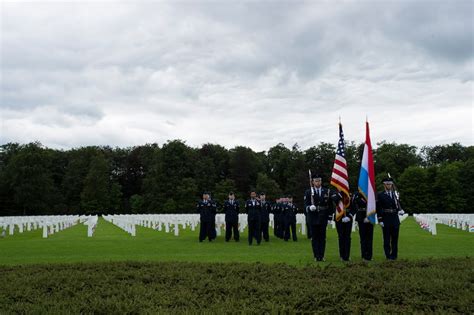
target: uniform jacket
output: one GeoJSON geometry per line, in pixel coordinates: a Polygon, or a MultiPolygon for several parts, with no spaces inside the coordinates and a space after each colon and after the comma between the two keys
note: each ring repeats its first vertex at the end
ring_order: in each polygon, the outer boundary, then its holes
{"type": "Polygon", "coordinates": [[[265,200],[265,202],[262,202],[261,200],[261,221],[264,222],[269,222],[270,218],[269,219],[269,215],[272,211],[272,205],[269,201],[265,200]]]}
{"type": "Polygon", "coordinates": [[[225,221],[228,222],[238,222],[238,216],[240,209],[240,208],[239,204],[237,200],[233,200],[233,202],[229,201],[231,200],[226,200],[224,203],[224,208],[223,208],[225,215],[225,221]]]}
{"type": "Polygon", "coordinates": [[[256,220],[260,221],[261,217],[261,204],[259,200],[256,199],[252,200],[250,199],[246,201],[245,208],[246,212],[248,215],[248,221],[252,221],[256,220]]]}
{"type": "Polygon", "coordinates": [[[401,209],[400,210],[398,206],[393,192],[392,193],[392,197],[390,197],[390,193],[386,191],[378,192],[376,204],[378,221],[384,223],[384,226],[399,226],[400,222],[398,213],[401,209]]]}
{"type": "Polygon", "coordinates": [[[333,202],[334,194],[328,188],[321,187],[321,195],[318,194],[315,188],[308,189],[305,193],[305,211],[307,215],[308,222],[312,225],[327,225],[329,219],[331,221],[334,211],[333,202]],[[316,211],[311,211],[310,208],[311,204],[317,207],[316,211]]]}
{"type": "Polygon", "coordinates": [[[217,208],[216,204],[213,201],[209,200],[206,203],[203,199],[197,203],[197,211],[200,215],[200,218],[202,222],[210,222],[214,220],[217,208]]]}
{"type": "Polygon", "coordinates": [[[293,204],[285,204],[283,207],[283,217],[285,222],[290,223],[296,223],[296,215],[298,212],[298,211],[297,207],[293,204]]]}

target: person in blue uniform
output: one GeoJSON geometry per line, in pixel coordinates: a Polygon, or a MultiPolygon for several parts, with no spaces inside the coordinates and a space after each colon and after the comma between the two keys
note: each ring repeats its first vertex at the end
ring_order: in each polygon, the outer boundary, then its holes
{"type": "Polygon", "coordinates": [[[237,200],[235,200],[235,194],[231,191],[228,196],[228,200],[225,201],[223,208],[225,215],[226,232],[225,237],[226,243],[231,239],[233,233],[233,239],[238,242],[239,240],[239,231],[238,227],[239,223],[239,212],[240,208],[237,200]]]}
{"type": "Polygon", "coordinates": [[[282,215],[283,203],[281,202],[281,198],[277,200],[277,201],[274,205],[272,211],[273,211],[274,219],[274,235],[278,238],[283,238],[283,224],[282,215]]]}
{"type": "Polygon", "coordinates": [[[328,222],[332,220],[334,210],[330,190],[322,186],[322,177],[319,175],[313,175],[311,181],[312,187],[305,192],[305,209],[308,213],[309,219],[311,223],[312,235],[312,249],[315,261],[325,261],[326,231],[328,222]]]}
{"type": "Polygon", "coordinates": [[[398,256],[398,243],[400,223],[399,215],[403,215],[405,213],[401,208],[393,189],[393,180],[390,178],[385,178],[382,182],[384,187],[384,191],[378,193],[376,202],[377,216],[379,223],[382,228],[383,234],[384,252],[387,260],[396,260],[398,256]]]}
{"type": "MultiPolygon", "coordinates": [[[[342,261],[346,262],[350,260],[351,237],[353,220],[354,218],[354,210],[350,206],[346,211],[344,216],[338,221],[336,221],[336,228],[338,235],[339,254],[342,261]]],[[[335,192],[336,194],[334,201],[337,204],[342,198],[341,192],[335,192]]]]}
{"type": "Polygon", "coordinates": [[[287,197],[288,201],[283,208],[284,231],[283,236],[284,240],[287,241],[290,239],[290,230],[291,232],[291,236],[293,240],[293,241],[297,241],[296,226],[296,215],[298,211],[297,207],[293,204],[293,196],[289,196],[287,197]]]}
{"type": "MultiPolygon", "coordinates": [[[[312,239],[312,225],[310,219],[309,210],[310,209],[305,206],[303,211],[305,218],[306,229],[307,237],[308,239],[312,239]]],[[[306,197],[306,192],[305,194],[305,199],[306,197]]],[[[305,202],[306,204],[306,201],[305,202]]]]}
{"type": "Polygon", "coordinates": [[[220,208],[220,204],[219,204],[218,200],[214,200],[211,193],[209,193],[209,198],[210,202],[214,204],[215,208],[215,211],[213,212],[211,224],[211,240],[215,240],[217,238],[216,221],[216,215],[220,208]]]}
{"type": "Polygon", "coordinates": [[[262,234],[263,239],[267,242],[269,241],[269,228],[270,214],[272,210],[272,206],[270,202],[266,200],[266,196],[265,192],[261,192],[260,194],[261,212],[261,225],[260,229],[262,234]]]}
{"type": "Polygon", "coordinates": [[[252,245],[253,239],[255,238],[259,246],[261,242],[261,233],[260,229],[261,223],[261,204],[257,197],[256,191],[252,190],[250,193],[250,199],[246,201],[245,208],[246,212],[248,216],[247,221],[248,219],[248,239],[249,245],[252,245]]]}
{"type": "Polygon", "coordinates": [[[367,201],[360,192],[355,192],[352,198],[351,203],[351,207],[352,213],[355,213],[355,219],[358,224],[359,236],[360,238],[361,256],[364,261],[371,261],[373,254],[373,236],[374,226],[367,217],[367,201]]]}
{"type": "Polygon", "coordinates": [[[199,241],[201,242],[207,238],[210,242],[211,241],[216,238],[213,236],[212,229],[215,231],[215,216],[217,208],[215,203],[211,199],[210,201],[210,196],[209,192],[204,192],[202,196],[202,200],[197,203],[197,211],[200,215],[200,226],[199,241]]]}

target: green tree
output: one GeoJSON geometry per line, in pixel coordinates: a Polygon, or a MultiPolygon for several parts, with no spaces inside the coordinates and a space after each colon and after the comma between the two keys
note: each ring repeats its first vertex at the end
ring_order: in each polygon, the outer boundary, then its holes
{"type": "Polygon", "coordinates": [[[166,213],[164,214],[171,213],[176,213],[177,209],[177,203],[174,199],[170,198],[168,198],[164,204],[162,208],[161,214],[162,213],[166,213]]]}
{"type": "Polygon", "coordinates": [[[287,187],[287,181],[289,176],[290,176],[288,168],[292,158],[292,154],[291,150],[287,148],[281,142],[279,144],[269,149],[267,156],[267,172],[271,178],[277,182],[279,186],[283,188],[287,187]]]}
{"type": "Polygon", "coordinates": [[[213,161],[210,157],[206,156],[199,156],[197,160],[194,165],[194,174],[193,178],[195,178],[196,183],[199,191],[204,191],[206,190],[213,191],[218,177],[216,173],[215,165],[213,161]]]}
{"type": "Polygon", "coordinates": [[[405,211],[412,213],[428,213],[436,211],[435,205],[433,202],[434,198],[431,187],[432,183],[432,178],[430,178],[429,171],[428,169],[416,166],[411,166],[405,169],[397,183],[397,187],[400,191],[400,202],[405,211]]]}
{"type": "Polygon", "coordinates": [[[474,158],[470,158],[465,162],[460,165],[460,175],[459,182],[461,190],[465,204],[465,207],[462,212],[467,213],[474,213],[474,186],[472,180],[474,177],[474,158]]]}
{"type": "Polygon", "coordinates": [[[469,157],[468,152],[468,147],[463,146],[459,143],[453,143],[448,145],[439,145],[431,147],[427,146],[422,147],[421,151],[421,155],[423,158],[423,163],[428,166],[433,165],[441,165],[442,163],[446,163],[458,161],[466,161],[469,157]]]}
{"type": "Polygon", "coordinates": [[[229,151],[221,145],[212,144],[208,143],[202,146],[199,150],[199,156],[207,157],[211,159],[213,163],[215,171],[215,175],[216,175],[219,181],[228,177],[229,171],[229,151]]]}
{"type": "Polygon", "coordinates": [[[158,213],[162,210],[163,206],[167,199],[167,187],[165,184],[166,176],[164,170],[164,165],[162,157],[162,153],[160,149],[160,151],[156,151],[152,159],[149,172],[147,172],[143,181],[143,185],[144,207],[147,213],[158,213]]]}
{"type": "Polygon", "coordinates": [[[230,151],[230,178],[235,181],[235,184],[240,195],[245,196],[247,195],[250,188],[255,185],[256,180],[258,172],[263,170],[263,164],[259,156],[253,151],[250,148],[239,146],[230,151]]]}
{"type": "Polygon", "coordinates": [[[288,166],[287,167],[288,176],[287,185],[284,189],[286,194],[290,194],[294,197],[293,201],[299,208],[303,207],[304,199],[304,194],[305,190],[309,188],[309,176],[308,171],[309,167],[306,163],[304,154],[299,149],[298,144],[295,144],[292,149],[291,154],[291,158],[288,166]]]}
{"type": "Polygon", "coordinates": [[[181,213],[191,213],[195,212],[196,202],[198,198],[199,193],[198,192],[198,186],[196,182],[193,178],[185,178],[176,186],[176,192],[173,196],[177,202],[175,206],[176,210],[181,213]]]}
{"type": "Polygon", "coordinates": [[[83,210],[81,208],[81,194],[84,188],[85,179],[88,173],[92,157],[100,154],[100,149],[97,147],[84,147],[68,151],[66,155],[68,161],[65,167],[64,175],[62,181],[61,186],[67,207],[67,214],[83,214],[83,210]]]}
{"type": "Polygon", "coordinates": [[[401,144],[382,142],[378,143],[378,147],[374,152],[374,167],[379,189],[381,189],[381,185],[380,183],[382,178],[387,177],[388,172],[396,181],[404,170],[410,166],[416,166],[421,164],[421,159],[417,152],[417,147],[405,144],[401,144]]]}
{"type": "Polygon", "coordinates": [[[320,174],[323,179],[323,185],[329,185],[331,175],[334,162],[335,155],[336,149],[333,144],[327,143],[322,142],[317,146],[309,148],[305,152],[305,157],[306,163],[311,170],[312,170],[313,174],[320,174]]]}
{"type": "Polygon", "coordinates": [[[140,195],[135,194],[130,197],[130,204],[131,212],[135,214],[142,213],[143,213],[144,209],[144,200],[142,196],[140,195]]]}
{"type": "Polygon", "coordinates": [[[438,170],[434,186],[437,198],[437,203],[439,206],[439,212],[452,213],[461,213],[465,210],[467,206],[465,198],[463,198],[463,187],[461,183],[463,164],[462,162],[454,162],[452,163],[444,164],[438,170]]]}
{"type": "Polygon", "coordinates": [[[228,195],[231,191],[235,193],[236,195],[236,199],[246,199],[246,195],[238,195],[234,181],[230,179],[223,179],[216,184],[214,192],[214,199],[218,200],[222,203],[224,201],[228,199],[228,195]]]}
{"type": "Polygon", "coordinates": [[[81,207],[85,214],[108,213],[109,203],[109,198],[108,167],[107,162],[103,155],[99,154],[91,159],[88,173],[84,181],[84,186],[81,195],[81,207]]]}
{"type": "Polygon", "coordinates": [[[266,196],[267,200],[272,201],[280,197],[282,193],[281,189],[277,182],[263,173],[259,173],[257,177],[256,183],[256,187],[257,193],[264,192],[266,193],[266,196]]]}
{"type": "Polygon", "coordinates": [[[53,175],[51,171],[51,165],[52,159],[49,151],[43,149],[40,143],[32,143],[18,148],[18,152],[12,156],[8,164],[5,169],[5,179],[7,183],[7,189],[13,193],[13,199],[17,209],[23,214],[34,215],[51,213],[55,203],[59,200],[59,192],[57,188],[54,184],[53,175]]]}

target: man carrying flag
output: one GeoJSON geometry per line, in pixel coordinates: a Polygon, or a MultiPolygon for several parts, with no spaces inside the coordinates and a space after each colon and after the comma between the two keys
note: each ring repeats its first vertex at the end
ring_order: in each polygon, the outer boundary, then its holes
{"type": "Polygon", "coordinates": [[[363,260],[368,261],[372,260],[373,234],[373,224],[375,224],[376,207],[375,192],[375,180],[374,163],[368,122],[366,122],[366,137],[363,154],[358,184],[358,192],[354,196],[353,202],[352,206],[353,210],[357,210],[356,218],[358,222],[361,247],[361,252],[363,260]]]}
{"type": "Polygon", "coordinates": [[[345,157],[345,147],[342,125],[339,121],[339,138],[330,184],[339,190],[336,199],[335,197],[336,209],[335,214],[336,226],[339,242],[339,253],[342,261],[349,261],[351,241],[352,221],[352,215],[346,211],[350,204],[349,185],[348,180],[347,163],[345,157]]]}

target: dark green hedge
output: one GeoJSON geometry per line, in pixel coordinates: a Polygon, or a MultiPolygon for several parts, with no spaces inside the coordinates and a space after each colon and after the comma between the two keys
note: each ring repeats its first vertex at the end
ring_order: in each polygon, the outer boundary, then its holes
{"type": "Polygon", "coordinates": [[[301,268],[282,264],[268,265],[264,264],[160,263],[119,263],[77,264],[0,267],[0,313],[40,314],[75,313],[98,313],[102,314],[167,312],[172,313],[194,312],[229,313],[329,313],[333,314],[356,313],[437,313],[441,314],[454,313],[472,314],[474,310],[474,264],[472,258],[435,260],[386,262],[369,265],[355,264],[322,267],[314,265],[301,268]]]}

